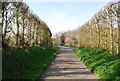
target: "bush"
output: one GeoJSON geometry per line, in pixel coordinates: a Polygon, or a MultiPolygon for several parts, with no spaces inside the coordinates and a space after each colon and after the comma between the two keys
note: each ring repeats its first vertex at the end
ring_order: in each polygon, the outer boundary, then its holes
{"type": "Polygon", "coordinates": [[[120,80],[120,57],[118,56],[116,56],[104,50],[99,49],[95,48],[96,49],[90,48],[81,47],[78,49],[74,49],[74,51],[79,58],[80,58],[82,62],[84,62],[86,66],[89,66],[87,67],[91,69],[90,70],[96,74],[96,75],[100,77],[100,79],[102,79],[106,81],[115,81],[120,80]]]}
{"type": "Polygon", "coordinates": [[[19,48],[17,47],[13,48],[10,50],[4,50],[3,48],[3,72],[2,76],[3,74],[3,79],[34,79],[32,80],[39,78],[40,78],[40,77],[44,72],[45,70],[48,66],[50,62],[54,59],[56,55],[59,50],[58,48],[54,48],[54,49],[51,47],[47,47],[33,46],[29,46],[27,47],[23,49],[24,48],[19,48]]]}

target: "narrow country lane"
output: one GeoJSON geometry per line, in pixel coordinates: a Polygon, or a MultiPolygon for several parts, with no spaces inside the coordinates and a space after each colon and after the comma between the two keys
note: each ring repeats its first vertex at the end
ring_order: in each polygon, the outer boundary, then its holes
{"type": "Polygon", "coordinates": [[[31,81],[85,81],[120,81],[120,0],[79,0],[1,0],[0,3],[1,6],[0,11],[1,11],[0,18],[1,35],[0,42],[0,50],[1,54],[0,59],[0,80],[4,81],[8,80],[13,81],[19,80],[20,81],[30,80],[31,81]],[[54,45],[59,45],[60,49],[56,46],[54,45]],[[75,49],[71,47],[80,47],[75,49]],[[69,47],[63,45],[65,45],[71,46],[69,47]]]}
{"type": "Polygon", "coordinates": [[[92,73],[91,72],[79,59],[78,57],[77,59],[77,55],[76,57],[72,50],[72,48],[68,47],[66,47],[60,46],[61,49],[59,54],[56,56],[55,60],[53,60],[53,61],[50,65],[48,69],[46,71],[41,78],[42,79],[95,79],[91,81],[98,81],[98,77],[97,77],[92,73]]]}

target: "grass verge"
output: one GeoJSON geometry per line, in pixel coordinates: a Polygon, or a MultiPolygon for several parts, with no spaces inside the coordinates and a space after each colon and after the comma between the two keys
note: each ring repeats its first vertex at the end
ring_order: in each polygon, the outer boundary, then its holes
{"type": "Polygon", "coordinates": [[[46,47],[34,46],[29,46],[25,48],[23,48],[25,49],[16,47],[8,50],[4,50],[3,48],[3,53],[2,60],[3,64],[2,67],[3,65],[2,71],[3,69],[2,73],[2,77],[4,80],[9,79],[29,79],[33,81],[36,79],[40,78],[41,76],[44,72],[48,66],[55,57],[58,52],[59,52],[59,48],[46,47]]]}
{"type": "Polygon", "coordinates": [[[95,48],[97,49],[81,47],[78,49],[73,49],[73,50],[75,53],[86,66],[88,66],[89,69],[93,72],[101,79],[104,81],[120,81],[120,56],[116,56],[104,50],[99,49],[95,48]]]}

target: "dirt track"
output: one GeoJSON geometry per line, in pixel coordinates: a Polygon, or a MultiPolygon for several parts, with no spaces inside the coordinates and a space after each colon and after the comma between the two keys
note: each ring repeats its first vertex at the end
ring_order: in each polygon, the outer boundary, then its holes
{"type": "Polygon", "coordinates": [[[92,73],[91,72],[79,59],[80,58],[76,57],[71,48],[67,47],[64,47],[60,46],[61,49],[60,52],[53,61],[50,65],[48,69],[46,71],[41,78],[42,79],[95,79],[90,81],[98,81],[97,79],[99,78],[97,77],[92,73]]]}

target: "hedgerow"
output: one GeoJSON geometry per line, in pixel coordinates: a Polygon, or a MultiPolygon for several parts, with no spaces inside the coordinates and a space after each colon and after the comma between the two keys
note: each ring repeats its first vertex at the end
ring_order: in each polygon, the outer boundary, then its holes
{"type": "Polygon", "coordinates": [[[50,62],[54,59],[59,50],[58,48],[47,47],[35,46],[29,46],[25,48],[20,48],[16,47],[9,50],[5,50],[3,49],[3,69],[2,73],[3,71],[2,75],[4,76],[2,76],[4,80],[7,79],[29,79],[34,80],[40,78],[41,76],[44,72],[48,66],[50,62]]]}
{"type": "Polygon", "coordinates": [[[76,54],[85,65],[89,67],[88,68],[98,76],[99,76],[99,78],[104,80],[107,81],[118,81],[118,80],[120,81],[120,57],[118,56],[116,56],[104,50],[103,50],[96,48],[89,48],[81,47],[78,49],[74,49],[74,51],[76,54]]]}

